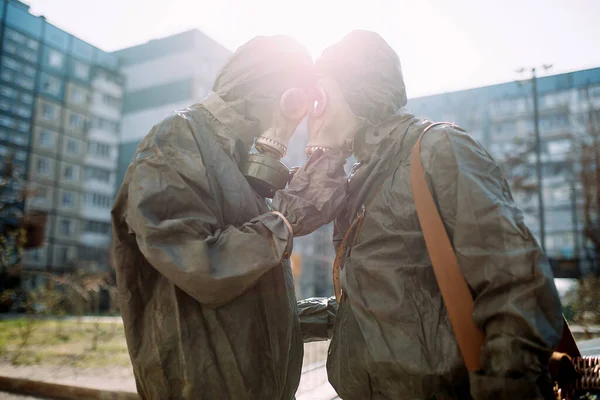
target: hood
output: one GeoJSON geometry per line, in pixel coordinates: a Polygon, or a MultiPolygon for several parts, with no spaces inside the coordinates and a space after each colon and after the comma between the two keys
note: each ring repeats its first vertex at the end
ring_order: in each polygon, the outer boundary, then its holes
{"type": "Polygon", "coordinates": [[[373,126],[378,126],[395,114],[402,113],[402,108],[407,104],[407,96],[399,57],[381,36],[373,32],[357,30],[348,34],[339,42],[327,48],[315,63],[315,70],[317,74],[324,74],[335,78],[340,86],[345,98],[354,114],[365,119],[373,126]]]}
{"type": "Polygon", "coordinates": [[[279,35],[275,36],[258,36],[241,46],[226,62],[217,75],[211,93],[200,103],[215,118],[210,122],[225,152],[232,153],[237,162],[244,158],[253,144],[254,139],[259,136],[264,128],[260,117],[272,115],[274,106],[284,91],[295,85],[310,85],[313,81],[313,62],[307,50],[295,40],[286,36],[279,35]],[[254,112],[262,109],[262,113],[254,112]]]}

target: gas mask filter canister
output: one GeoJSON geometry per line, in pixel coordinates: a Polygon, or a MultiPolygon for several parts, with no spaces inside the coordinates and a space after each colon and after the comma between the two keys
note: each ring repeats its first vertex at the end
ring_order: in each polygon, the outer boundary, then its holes
{"type": "Polygon", "coordinates": [[[248,158],[242,169],[244,175],[255,191],[263,197],[272,198],[276,191],[285,188],[290,179],[290,172],[288,168],[281,160],[286,154],[289,141],[297,126],[308,113],[309,103],[307,95],[302,89],[293,88],[287,90],[282,96],[271,127],[255,140],[256,153],[249,154],[248,158]]]}

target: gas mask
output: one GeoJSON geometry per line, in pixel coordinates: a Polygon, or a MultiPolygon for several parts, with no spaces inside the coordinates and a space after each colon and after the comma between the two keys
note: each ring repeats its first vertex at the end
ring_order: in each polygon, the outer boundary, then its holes
{"type": "Polygon", "coordinates": [[[290,88],[282,95],[274,113],[271,126],[254,141],[256,152],[251,153],[242,168],[242,172],[255,191],[263,197],[272,198],[277,190],[284,189],[291,178],[290,170],[281,160],[286,154],[289,141],[298,125],[307,114],[309,107],[309,100],[304,90],[297,88],[290,88]]]}
{"type": "Polygon", "coordinates": [[[346,101],[340,88],[335,79],[324,77],[319,80],[312,96],[312,106],[309,113],[308,126],[308,142],[305,150],[307,158],[316,150],[327,151],[334,148],[342,149],[348,157],[354,151],[354,138],[357,132],[369,125],[366,120],[355,115],[346,101]]]}

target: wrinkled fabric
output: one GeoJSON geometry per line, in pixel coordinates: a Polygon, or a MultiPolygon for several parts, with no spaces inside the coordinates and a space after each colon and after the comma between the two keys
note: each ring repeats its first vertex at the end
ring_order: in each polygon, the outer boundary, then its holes
{"type": "Polygon", "coordinates": [[[291,399],[299,382],[303,351],[296,312],[293,279],[289,263],[283,256],[291,250],[292,238],[282,218],[270,212],[263,198],[256,195],[240,172],[233,158],[225,153],[209,125],[202,121],[211,117],[202,106],[194,106],[167,119],[156,126],[140,145],[117,197],[113,211],[114,254],[122,316],[138,391],[144,399],[176,398],[195,399],[291,399]]]}
{"type": "MultiPolygon", "coordinates": [[[[406,98],[399,60],[383,39],[375,33],[356,31],[328,50],[315,64],[317,69],[336,79],[356,115],[370,118],[379,126],[374,132],[380,138],[356,143],[355,155],[360,162],[352,169],[344,212],[335,220],[333,240],[342,262],[340,277],[343,296],[337,312],[327,362],[329,380],[342,399],[489,399],[542,398],[537,382],[547,376],[546,364],[561,335],[563,323],[560,304],[549,263],[527,227],[498,165],[486,151],[466,133],[445,125],[431,129],[421,142],[421,157],[429,185],[457,256],[459,266],[474,296],[473,319],[485,334],[482,356],[482,370],[470,377],[464,365],[432,267],[418,220],[410,184],[410,152],[418,137],[431,122],[416,118],[403,108],[406,98]],[[365,218],[350,228],[359,215],[365,218]],[[380,62],[371,62],[370,57],[379,57],[380,62]]],[[[314,327],[314,321],[329,322],[329,313],[321,309],[321,319],[311,314],[311,330],[323,333],[326,329],[314,327]]]]}
{"type": "MultiPolygon", "coordinates": [[[[217,78],[213,92],[201,103],[175,113],[156,125],[140,144],[128,170],[112,210],[114,263],[126,339],[139,395],[145,399],[270,399],[291,400],[299,383],[303,353],[291,268],[287,258],[292,250],[292,236],[284,219],[272,211],[268,202],[254,192],[240,171],[252,141],[262,131],[261,122],[244,114],[253,96],[236,99],[235,92],[239,90],[268,98],[274,93],[284,91],[288,81],[280,79],[294,50],[289,46],[288,52],[276,52],[272,46],[255,47],[270,41],[258,38],[242,49],[253,63],[235,54],[217,78]],[[258,63],[267,56],[269,63],[258,63]],[[272,79],[264,83],[269,72],[272,79]]],[[[302,223],[302,210],[287,206],[298,224],[302,223]]],[[[330,171],[309,172],[316,183],[330,171]]],[[[307,202],[297,205],[312,213],[315,208],[307,202]]]]}
{"type": "Polygon", "coordinates": [[[394,50],[378,35],[372,32],[356,30],[348,34],[339,42],[325,49],[321,56],[315,62],[316,73],[334,77],[338,82],[346,100],[354,114],[369,121],[373,125],[379,125],[407,103],[407,98],[400,61],[394,50]]]}
{"type": "Polygon", "coordinates": [[[483,376],[470,380],[457,345],[435,277],[418,221],[410,187],[410,149],[428,122],[414,118],[401,126],[377,148],[369,164],[358,167],[350,183],[350,192],[344,217],[337,218],[335,233],[338,244],[368,196],[364,221],[346,252],[340,279],[344,296],[338,310],[328,360],[328,378],[342,399],[348,400],[370,398],[394,399],[399,398],[421,399],[440,398],[515,399],[515,384],[536,394],[527,398],[542,398],[535,382],[546,373],[545,365],[561,334],[562,320],[560,304],[549,264],[523,220],[523,215],[515,204],[497,163],[468,135],[447,127],[433,128],[424,138],[421,146],[423,163],[429,183],[457,255],[459,265],[475,298],[474,320],[485,333],[485,342],[482,353],[483,376]],[[364,167],[367,174],[359,174],[364,167]]]}
{"type": "Polygon", "coordinates": [[[324,153],[319,150],[312,154],[308,161],[297,171],[286,189],[276,192],[272,204],[273,209],[282,213],[290,223],[295,236],[302,236],[312,233],[320,227],[333,221],[340,211],[344,203],[347,189],[347,180],[344,167],[346,161],[342,152],[337,150],[332,150],[324,153]]]}
{"type": "Polygon", "coordinates": [[[269,103],[275,99],[277,103],[282,93],[280,85],[274,85],[274,82],[283,80],[287,88],[297,87],[308,90],[314,85],[313,66],[312,58],[305,48],[300,49],[298,42],[287,36],[280,35],[278,36],[258,36],[239,48],[233,56],[229,58],[217,76],[213,86],[213,91],[226,100],[230,101],[234,99],[244,104],[254,105],[258,104],[269,103]]]}
{"type": "MultiPolygon", "coordinates": [[[[409,113],[405,108],[407,100],[401,64],[397,54],[380,36],[372,32],[357,30],[347,35],[339,42],[327,48],[315,63],[315,79],[334,78],[337,83],[351,111],[360,122],[353,138],[353,153],[358,161],[365,162],[370,156],[374,148],[405,120],[409,113]]],[[[342,127],[344,131],[348,122],[343,122],[342,127]]]]}
{"type": "Polygon", "coordinates": [[[328,298],[311,298],[299,301],[297,302],[299,316],[301,323],[301,330],[304,343],[316,341],[321,341],[331,339],[336,315],[338,307],[335,297],[328,298]]]}

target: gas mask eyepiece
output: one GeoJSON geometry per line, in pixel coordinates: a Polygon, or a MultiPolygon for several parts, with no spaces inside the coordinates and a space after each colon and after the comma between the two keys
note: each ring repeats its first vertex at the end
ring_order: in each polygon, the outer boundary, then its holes
{"type": "MultiPolygon", "coordinates": [[[[309,111],[309,115],[314,118],[317,118],[323,115],[327,107],[327,92],[321,87],[316,87],[311,94],[311,106],[309,111]]],[[[314,151],[319,150],[324,152],[329,150],[329,148],[322,146],[314,146],[308,145],[305,150],[305,154],[307,159],[311,156],[314,151]]]]}
{"type": "Polygon", "coordinates": [[[242,169],[243,174],[257,193],[264,197],[272,198],[277,190],[285,188],[291,177],[289,169],[281,160],[287,152],[287,146],[291,137],[299,124],[308,113],[309,105],[308,97],[303,89],[296,88],[290,88],[282,95],[272,121],[272,126],[268,129],[255,140],[256,153],[251,153],[242,169]]]}

